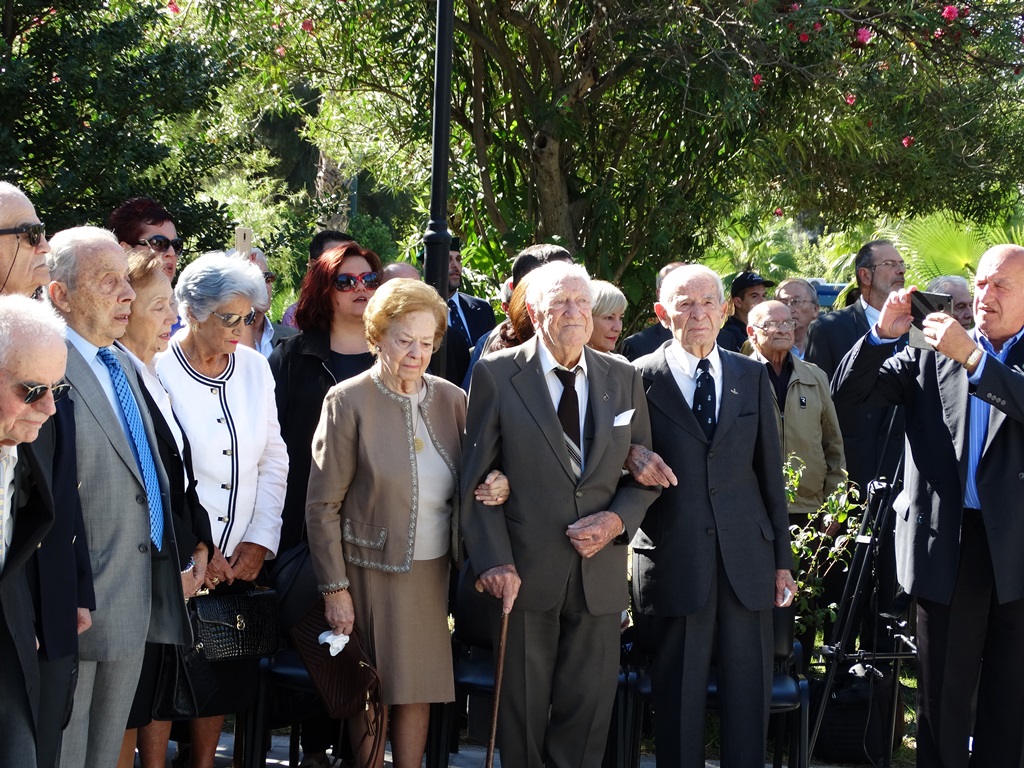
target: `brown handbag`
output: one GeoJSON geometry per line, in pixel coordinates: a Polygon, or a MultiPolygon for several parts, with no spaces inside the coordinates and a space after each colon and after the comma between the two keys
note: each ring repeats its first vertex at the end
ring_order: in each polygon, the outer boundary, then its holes
{"type": "Polygon", "coordinates": [[[291,638],[330,717],[338,719],[347,719],[362,713],[367,722],[366,737],[373,739],[371,753],[375,755],[384,737],[383,729],[376,726],[382,722],[384,710],[381,698],[381,684],[379,675],[367,653],[358,629],[354,628],[347,645],[338,655],[331,656],[329,646],[318,642],[321,633],[332,630],[325,617],[325,600],[320,596],[301,621],[290,630],[291,638]]]}

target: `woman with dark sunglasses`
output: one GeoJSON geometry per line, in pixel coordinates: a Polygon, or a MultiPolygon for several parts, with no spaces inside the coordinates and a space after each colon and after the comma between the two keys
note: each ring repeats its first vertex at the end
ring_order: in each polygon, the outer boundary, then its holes
{"type": "MultiPolygon", "coordinates": [[[[258,352],[239,343],[243,327],[252,324],[257,310],[266,311],[268,301],[263,275],[256,265],[215,252],[198,257],[181,272],[175,291],[184,328],[171,339],[168,351],[157,357],[156,371],[170,398],[173,411],[191,445],[199,500],[209,514],[215,548],[206,569],[205,587],[218,590],[243,591],[260,576],[266,558],[277,555],[288,468],[287,450],[281,436],[274,396],[274,382],[267,361],[258,352]]],[[[191,722],[192,765],[212,765],[225,714],[245,709],[254,701],[259,659],[216,661],[209,665],[216,678],[216,692],[200,705],[200,718],[191,722]]]]}
{"type": "Polygon", "coordinates": [[[112,212],[107,221],[107,227],[112,230],[125,250],[132,250],[141,247],[148,247],[153,254],[161,258],[164,272],[173,282],[178,260],[182,253],[183,241],[179,237],[171,214],[158,201],[145,197],[136,197],[128,200],[112,212]]]}

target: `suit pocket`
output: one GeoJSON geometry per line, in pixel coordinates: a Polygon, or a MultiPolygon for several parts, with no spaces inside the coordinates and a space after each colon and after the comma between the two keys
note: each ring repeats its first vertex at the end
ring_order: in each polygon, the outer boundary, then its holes
{"type": "Polygon", "coordinates": [[[909,520],[910,504],[910,498],[906,490],[902,490],[898,495],[893,503],[893,510],[905,521],[909,520]]]}
{"type": "Polygon", "coordinates": [[[763,518],[757,521],[763,536],[767,541],[775,541],[775,532],[768,518],[763,518]]]}
{"type": "Polygon", "coordinates": [[[343,525],[343,540],[355,546],[378,550],[383,550],[388,533],[386,528],[363,523],[349,519],[345,519],[343,525]]]}

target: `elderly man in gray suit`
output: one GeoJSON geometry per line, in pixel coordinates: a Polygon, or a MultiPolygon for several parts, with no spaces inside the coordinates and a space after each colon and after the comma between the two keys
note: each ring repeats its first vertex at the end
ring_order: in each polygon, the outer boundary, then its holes
{"type": "Polygon", "coordinates": [[[559,262],[546,265],[532,272],[526,302],[537,336],[521,346],[484,356],[474,369],[468,408],[463,473],[463,528],[469,557],[483,587],[510,617],[498,736],[502,764],[521,768],[599,766],[607,735],[617,678],[620,616],[627,603],[626,544],[661,489],[643,487],[621,471],[631,443],[650,446],[650,426],[639,374],[622,360],[585,348],[593,328],[589,279],[583,267],[559,262]],[[473,488],[495,467],[508,474],[513,494],[503,506],[489,508],[474,500],[473,488]]]}
{"type": "Polygon", "coordinates": [[[652,506],[633,540],[633,580],[636,609],[652,616],[658,644],[653,670],[657,764],[674,768],[703,768],[706,692],[712,657],[716,655],[721,707],[723,768],[763,768],[773,654],[772,607],[790,604],[795,592],[779,439],[768,371],[761,363],[719,348],[715,341],[727,309],[722,284],[716,273],[700,265],[683,265],[666,276],[655,311],[663,325],[671,331],[675,341],[634,362],[643,376],[652,423],[653,447],[678,476],[678,485],[665,490],[652,506]]]}
{"type": "Polygon", "coordinates": [[[156,449],[152,423],[131,364],[110,345],[124,334],[134,294],[127,281],[127,257],[112,232],[92,227],[79,227],[56,233],[51,240],[49,298],[67,324],[67,380],[73,385],[79,488],[94,577],[96,605],[92,629],[81,636],[79,680],[74,699],[72,719],[65,732],[60,766],[107,768],[116,764],[141,668],[145,642],[184,643],[184,605],[169,511],[167,477],[156,449]]]}
{"type": "Polygon", "coordinates": [[[65,367],[64,324],[46,305],[23,296],[0,297],[0,681],[0,766],[36,765],[40,684],[32,601],[24,567],[53,522],[54,512],[49,485],[39,480],[40,466],[23,450],[25,445],[36,440],[44,424],[55,412],[54,400],[67,390],[62,385],[65,367]],[[41,495],[44,499],[30,507],[18,499],[41,495]]]}

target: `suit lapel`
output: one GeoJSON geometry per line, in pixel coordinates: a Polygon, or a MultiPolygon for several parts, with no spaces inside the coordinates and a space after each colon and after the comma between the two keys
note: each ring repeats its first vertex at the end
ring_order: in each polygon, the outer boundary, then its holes
{"type": "Polygon", "coordinates": [[[613,383],[610,376],[610,366],[607,360],[585,347],[584,354],[586,356],[588,383],[588,406],[592,419],[593,427],[592,440],[588,450],[584,455],[584,469],[581,482],[588,479],[598,464],[609,442],[615,417],[616,400],[613,383]]]}
{"type": "MultiPolygon", "coordinates": [[[[988,427],[984,448],[981,455],[987,454],[997,432],[1006,421],[1007,415],[1001,410],[995,407],[990,407],[988,427]]],[[[1009,352],[1005,362],[1006,366],[1021,373],[1024,366],[1024,341],[1018,341],[1009,352]]]]}
{"type": "Polygon", "coordinates": [[[968,396],[969,385],[968,378],[959,363],[936,353],[933,356],[937,369],[937,379],[944,421],[951,436],[956,453],[958,463],[965,465],[967,437],[968,411],[969,407],[968,396]]]}
{"type": "Polygon", "coordinates": [[[511,378],[511,382],[538,427],[542,431],[552,450],[558,458],[567,474],[575,480],[565,443],[565,438],[542,371],[537,351],[538,339],[534,337],[519,348],[516,358],[521,370],[511,378]]]}
{"type": "Polygon", "coordinates": [[[76,405],[81,404],[88,409],[114,449],[143,487],[145,487],[133,452],[122,427],[119,419],[91,368],[74,346],[68,341],[68,356],[66,376],[73,386],[72,395],[76,405]]]}
{"type": "Polygon", "coordinates": [[[644,377],[649,383],[646,392],[649,404],[657,408],[666,417],[701,441],[706,442],[706,437],[681,392],[669,367],[666,356],[666,350],[664,346],[656,350],[655,364],[644,377]]]}
{"type": "Polygon", "coordinates": [[[758,402],[759,393],[753,390],[749,383],[749,378],[732,357],[721,349],[719,355],[722,366],[722,384],[721,403],[719,410],[716,427],[712,441],[713,446],[722,440],[732,424],[734,424],[744,401],[758,402]]]}

